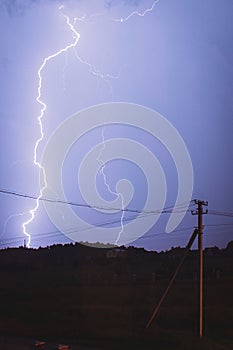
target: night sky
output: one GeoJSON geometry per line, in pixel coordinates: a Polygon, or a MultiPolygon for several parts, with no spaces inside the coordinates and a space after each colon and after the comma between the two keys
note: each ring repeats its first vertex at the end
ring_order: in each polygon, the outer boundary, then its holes
{"type": "MultiPolygon", "coordinates": [[[[182,137],[192,160],[194,183],[192,198],[208,201],[210,213],[204,217],[204,245],[225,247],[228,241],[232,240],[233,216],[213,215],[212,211],[232,213],[233,209],[233,136],[233,105],[232,101],[233,83],[233,0],[162,0],[154,2],[150,0],[105,0],[84,1],[28,0],[0,0],[1,49],[0,54],[1,98],[0,131],[1,167],[0,188],[6,190],[33,196],[40,192],[39,169],[33,162],[35,142],[41,137],[38,121],[42,105],[37,102],[39,78],[38,71],[45,58],[74,43],[76,38],[65,20],[67,15],[80,37],[77,45],[49,60],[42,71],[41,100],[48,106],[42,119],[44,136],[37,149],[37,159],[41,160],[47,143],[57,128],[81,110],[100,104],[112,102],[125,102],[141,105],[156,111],[170,122],[182,137]]],[[[79,188],[78,173],[82,161],[97,144],[99,154],[104,152],[103,143],[115,138],[132,139],[148,148],[158,159],[166,177],[167,191],[164,207],[171,207],[175,204],[178,188],[176,165],[164,146],[158,139],[153,139],[151,135],[136,128],[122,125],[103,125],[95,128],[73,144],[65,158],[61,176],[67,201],[85,204],[81,194],[84,188],[79,188]]],[[[147,196],[148,186],[146,174],[132,162],[118,158],[107,162],[104,172],[109,188],[105,184],[101,168],[95,179],[97,190],[111,208],[114,201],[119,205],[116,183],[123,178],[131,182],[133,196],[129,200],[128,208],[143,210],[147,196]]],[[[0,247],[23,245],[24,238],[22,224],[30,218],[29,211],[35,207],[36,200],[0,193],[0,247]]],[[[174,246],[184,246],[197,223],[197,218],[188,211],[179,226],[172,233],[164,233],[170,214],[162,214],[151,229],[131,244],[151,250],[164,250],[174,246]]],[[[51,221],[41,201],[34,220],[26,227],[31,236],[31,247],[46,246],[50,244],[71,242],[51,221]]],[[[98,214],[94,208],[72,207],[73,213],[92,225],[92,229],[86,230],[86,240],[101,241],[101,236],[95,233],[95,227],[120,228],[121,212],[111,213],[106,211],[98,214]]],[[[131,213],[125,214],[125,224],[139,218],[131,213]]],[[[70,225],[70,231],[82,232],[83,227],[70,225]]],[[[53,203],[62,217],[63,208],[58,204],[53,203]]],[[[155,206],[150,211],[161,209],[155,206]]],[[[154,181],[158,180],[155,173],[154,181]]]]}

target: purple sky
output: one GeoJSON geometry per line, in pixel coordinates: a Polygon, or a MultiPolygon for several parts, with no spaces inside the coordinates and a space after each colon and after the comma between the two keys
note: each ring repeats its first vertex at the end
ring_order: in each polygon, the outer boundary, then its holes
{"type": "MultiPolygon", "coordinates": [[[[233,212],[233,137],[233,106],[232,102],[233,82],[233,2],[229,0],[161,0],[143,16],[135,15],[122,22],[115,19],[125,18],[135,11],[142,13],[153,5],[153,0],[133,1],[122,0],[68,1],[44,0],[38,1],[2,0],[0,6],[1,48],[0,54],[1,98],[0,128],[1,164],[0,188],[35,195],[39,194],[39,170],[33,163],[33,151],[35,143],[39,136],[39,127],[37,121],[41,106],[36,101],[38,85],[38,70],[44,59],[72,43],[75,38],[58,8],[64,3],[63,12],[72,20],[76,17],[75,28],[81,37],[75,49],[71,49],[48,62],[42,73],[42,100],[48,105],[43,120],[45,138],[38,147],[38,160],[42,155],[43,149],[56,128],[69,117],[84,108],[103,103],[123,101],[142,105],[157,111],[170,121],[183,138],[191,156],[194,172],[194,189],[192,197],[208,201],[210,210],[233,212]]],[[[29,214],[15,215],[27,212],[35,206],[34,200],[0,194],[0,247],[22,245],[24,237],[21,224],[29,218],[29,214]]],[[[167,249],[172,246],[185,245],[198,219],[188,212],[177,230],[169,235],[164,233],[168,215],[163,215],[152,229],[134,245],[156,250],[167,249]]],[[[129,129],[105,127],[104,134],[106,140],[115,137],[131,137],[149,147],[159,159],[166,175],[168,190],[166,206],[174,205],[177,191],[177,178],[175,166],[166,151],[158,141],[129,129]]],[[[74,146],[64,165],[64,187],[68,200],[81,202],[77,181],[78,166],[85,154],[96,143],[102,143],[102,128],[96,130],[74,146]]],[[[128,177],[135,187],[135,196],[131,207],[142,209],[147,189],[144,175],[134,165],[117,159],[106,166],[106,172],[112,187],[122,177],[128,177]]],[[[27,228],[32,237],[31,247],[69,241],[50,221],[41,203],[33,221],[27,228]]],[[[224,247],[232,238],[233,222],[232,217],[209,215],[204,216],[205,230],[204,245],[224,247]]],[[[113,199],[102,180],[97,176],[97,186],[105,199],[113,199]]],[[[93,213],[83,214],[86,220],[94,220],[93,213]]],[[[109,220],[107,216],[98,220],[102,222],[109,220]]]]}

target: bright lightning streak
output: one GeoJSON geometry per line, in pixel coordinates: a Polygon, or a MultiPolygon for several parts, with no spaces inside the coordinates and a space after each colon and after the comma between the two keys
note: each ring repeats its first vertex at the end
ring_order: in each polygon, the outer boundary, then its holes
{"type": "MultiPolygon", "coordinates": [[[[74,22],[72,25],[68,16],[62,13],[63,16],[66,20],[68,26],[74,35],[75,41],[64,48],[49,56],[44,59],[42,64],[37,72],[39,80],[36,100],[42,107],[39,115],[37,119],[38,120],[40,135],[35,144],[34,149],[34,164],[42,171],[43,185],[37,198],[35,207],[29,211],[30,218],[22,224],[23,232],[28,239],[27,244],[29,248],[31,240],[31,236],[26,229],[27,225],[33,221],[35,217],[35,214],[39,206],[39,202],[42,196],[43,192],[47,187],[46,174],[45,170],[38,160],[37,157],[37,153],[38,147],[44,137],[43,126],[42,120],[44,116],[47,106],[41,99],[42,79],[42,72],[44,68],[49,61],[72,48],[75,48],[79,41],[80,37],[80,33],[78,33],[74,27],[76,20],[85,21],[85,15],[81,18],[75,18],[74,22]]],[[[104,134],[102,133],[103,148],[101,149],[100,154],[98,159],[102,164],[101,172],[103,176],[105,185],[106,185],[110,193],[114,194],[121,198],[122,207],[121,224],[121,229],[119,233],[117,238],[116,243],[118,242],[122,233],[124,229],[123,219],[124,217],[124,207],[123,198],[122,194],[120,194],[111,190],[109,185],[108,185],[106,176],[104,172],[105,164],[101,159],[101,155],[105,148],[104,134]]],[[[91,73],[96,76],[100,78],[108,84],[109,84],[109,78],[119,78],[108,74],[104,75],[92,65],[88,62],[84,60],[80,57],[75,50],[76,58],[83,64],[87,65],[91,73]]],[[[159,0],[155,0],[151,7],[142,12],[136,10],[129,14],[126,18],[114,19],[114,21],[119,22],[125,22],[135,15],[143,17],[149,12],[153,11],[154,7],[159,3],[159,0]]],[[[64,7],[63,5],[59,7],[60,12],[64,7]]]]}
{"type": "Polygon", "coordinates": [[[109,183],[108,185],[107,177],[104,170],[105,170],[106,165],[102,159],[101,158],[102,155],[106,147],[105,143],[104,130],[103,128],[102,130],[102,146],[101,148],[98,156],[97,159],[101,164],[101,169],[100,171],[103,177],[105,186],[106,186],[109,192],[110,193],[116,196],[121,200],[121,204],[122,212],[120,221],[121,227],[121,228],[116,239],[115,244],[118,244],[119,240],[124,229],[124,221],[123,223],[124,217],[124,212],[125,214],[124,207],[124,198],[122,194],[111,190],[109,183]]]}
{"type": "MultiPolygon", "coordinates": [[[[37,153],[38,147],[44,137],[43,126],[42,120],[44,116],[47,106],[41,99],[42,79],[42,72],[47,63],[54,58],[74,47],[78,44],[80,38],[80,34],[79,34],[71,23],[69,17],[62,13],[63,16],[66,20],[68,26],[74,35],[75,41],[64,48],[49,56],[44,59],[42,64],[39,69],[37,74],[39,79],[36,101],[42,106],[40,113],[37,119],[38,119],[39,128],[40,132],[40,136],[37,140],[34,147],[34,164],[42,171],[43,177],[43,185],[40,191],[38,198],[37,198],[35,207],[29,211],[30,218],[22,224],[23,232],[27,239],[27,247],[31,246],[30,245],[31,239],[31,235],[27,232],[26,228],[28,224],[32,222],[35,216],[35,212],[36,212],[39,206],[39,201],[42,196],[43,192],[47,187],[46,174],[45,170],[38,160],[37,157],[37,153]]],[[[60,5],[59,9],[60,11],[65,7],[60,5]]]]}
{"type": "Polygon", "coordinates": [[[136,10],[129,14],[127,17],[123,18],[114,19],[114,21],[123,23],[124,22],[128,21],[129,19],[135,15],[142,17],[143,17],[149,12],[153,11],[154,7],[158,4],[160,0],[155,0],[157,1],[154,1],[151,7],[147,9],[143,12],[140,12],[136,10]]]}
{"type": "MultiPolygon", "coordinates": [[[[106,146],[105,143],[104,130],[102,130],[102,147],[98,156],[97,159],[102,164],[101,169],[101,173],[103,177],[104,181],[104,183],[110,193],[117,196],[117,197],[121,199],[121,204],[122,212],[120,221],[121,225],[121,228],[116,239],[115,244],[118,244],[120,238],[124,230],[124,221],[123,223],[124,217],[125,208],[124,205],[124,198],[122,194],[111,190],[110,186],[107,181],[107,177],[104,171],[106,166],[104,162],[102,161],[101,156],[102,155],[104,151],[106,146]]],[[[145,12],[140,12],[136,10],[129,14],[127,17],[118,19],[114,19],[114,21],[123,23],[124,22],[128,21],[129,19],[135,15],[142,17],[143,17],[149,12],[153,11],[154,7],[159,3],[159,0],[157,0],[153,2],[152,6],[144,11],[145,12]]],[[[92,66],[87,63],[82,61],[79,56],[76,57],[83,63],[87,64],[90,68],[90,69],[93,74],[97,74],[99,76],[105,81],[105,77],[95,70],[92,66]]],[[[107,77],[109,77],[114,78],[111,76],[107,75],[107,77]]]]}

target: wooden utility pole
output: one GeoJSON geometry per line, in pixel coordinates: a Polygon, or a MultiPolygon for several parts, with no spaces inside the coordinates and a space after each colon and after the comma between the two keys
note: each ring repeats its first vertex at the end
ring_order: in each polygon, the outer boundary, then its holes
{"type": "Polygon", "coordinates": [[[202,215],[208,213],[208,210],[203,211],[203,206],[208,206],[208,202],[199,200],[195,200],[195,205],[196,203],[198,207],[197,207],[196,211],[192,211],[192,215],[198,215],[198,240],[199,260],[199,337],[202,338],[203,334],[203,224],[202,215]]]}
{"type": "Polygon", "coordinates": [[[192,215],[198,215],[198,228],[194,230],[194,231],[187,245],[183,256],[177,268],[161,298],[146,326],[146,328],[149,328],[153,320],[157,314],[173,283],[192,245],[197,235],[198,235],[198,239],[199,261],[199,337],[202,338],[203,334],[203,232],[202,215],[208,213],[208,210],[203,211],[203,206],[208,206],[208,202],[199,200],[194,200],[194,203],[197,204],[197,210],[191,211],[192,215]]]}

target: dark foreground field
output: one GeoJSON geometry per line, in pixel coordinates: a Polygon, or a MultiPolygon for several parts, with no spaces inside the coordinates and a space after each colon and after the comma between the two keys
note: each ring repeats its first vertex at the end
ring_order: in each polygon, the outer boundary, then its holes
{"type": "Polygon", "coordinates": [[[182,254],[182,249],[173,249],[172,251],[158,254],[134,249],[129,249],[106,254],[106,249],[87,249],[73,246],[59,247],[47,249],[32,250],[24,249],[11,249],[0,251],[0,294],[1,298],[0,319],[0,350],[22,349],[33,349],[34,340],[39,339],[50,343],[43,349],[57,349],[59,343],[69,344],[69,349],[156,349],[160,350],[175,349],[195,349],[228,350],[233,349],[233,259],[232,249],[205,251],[204,317],[204,336],[202,340],[198,340],[198,301],[197,256],[196,252],[191,252],[188,258],[159,313],[149,329],[145,329],[146,324],[182,254]]]}

